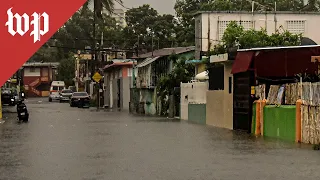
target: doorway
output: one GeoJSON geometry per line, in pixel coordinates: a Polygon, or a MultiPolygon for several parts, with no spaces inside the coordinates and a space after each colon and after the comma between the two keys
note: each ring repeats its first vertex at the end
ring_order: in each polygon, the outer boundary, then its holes
{"type": "Polygon", "coordinates": [[[251,91],[251,87],[254,83],[254,75],[253,71],[248,71],[246,72],[245,72],[234,74],[234,78],[233,99],[233,129],[236,130],[241,130],[246,131],[251,134],[252,114],[252,110],[251,91]]]}
{"type": "Polygon", "coordinates": [[[117,79],[117,96],[118,94],[117,103],[117,108],[121,108],[121,83],[120,79],[117,79]]]}

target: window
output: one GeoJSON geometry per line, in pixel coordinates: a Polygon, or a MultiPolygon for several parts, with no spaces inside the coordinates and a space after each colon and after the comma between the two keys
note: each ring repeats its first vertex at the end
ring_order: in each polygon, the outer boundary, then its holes
{"type": "Polygon", "coordinates": [[[87,92],[75,92],[74,91],[73,96],[88,96],[87,92]]]}
{"type": "Polygon", "coordinates": [[[133,69],[131,68],[126,69],[128,70],[128,77],[132,77],[133,71],[133,69]]]}
{"type": "Polygon", "coordinates": [[[286,22],[287,24],[287,30],[291,33],[295,34],[299,34],[302,33],[302,35],[305,31],[305,21],[303,20],[291,20],[286,22]]]}
{"type": "Polygon", "coordinates": [[[68,89],[64,90],[62,90],[61,93],[73,93],[73,91],[68,89]]]}
{"type": "MultiPolygon", "coordinates": [[[[219,21],[218,24],[219,30],[218,28],[219,37],[218,37],[220,41],[222,39],[224,32],[226,29],[229,23],[233,21],[219,21]]],[[[253,28],[253,22],[251,21],[236,21],[238,25],[239,25],[243,26],[244,30],[249,30],[253,28]]]]}
{"type": "Polygon", "coordinates": [[[209,90],[224,90],[224,65],[216,65],[216,66],[209,69],[209,90]]]}
{"type": "Polygon", "coordinates": [[[232,77],[229,77],[229,94],[233,93],[232,92],[232,77]]]}
{"type": "Polygon", "coordinates": [[[35,67],[30,67],[30,72],[35,72],[35,67]]]}

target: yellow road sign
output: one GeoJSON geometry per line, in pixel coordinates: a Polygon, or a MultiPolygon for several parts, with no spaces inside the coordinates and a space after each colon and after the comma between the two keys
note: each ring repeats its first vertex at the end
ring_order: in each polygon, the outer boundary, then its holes
{"type": "Polygon", "coordinates": [[[93,77],[92,75],[92,79],[97,82],[99,82],[102,78],[102,77],[97,71],[94,75],[93,77]]]}

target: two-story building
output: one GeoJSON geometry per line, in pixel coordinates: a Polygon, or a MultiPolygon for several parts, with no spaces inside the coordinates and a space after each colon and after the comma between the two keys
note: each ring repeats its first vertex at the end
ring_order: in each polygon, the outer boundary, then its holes
{"type": "Polygon", "coordinates": [[[56,76],[56,70],[59,64],[60,63],[26,63],[23,65],[22,74],[22,78],[24,86],[25,91],[28,97],[44,97],[49,95],[50,88],[51,82],[55,80],[56,76]]]}
{"type": "Polygon", "coordinates": [[[235,21],[242,25],[245,30],[253,29],[258,30],[262,28],[266,29],[269,34],[275,33],[277,29],[281,26],[286,30],[292,33],[302,33],[303,36],[311,39],[318,44],[320,43],[320,35],[318,32],[318,22],[320,22],[320,13],[316,12],[283,12],[279,11],[275,13],[273,12],[249,12],[215,11],[210,12],[200,12],[196,14],[195,19],[195,41],[196,49],[195,51],[196,59],[200,59],[201,57],[206,55],[213,47],[221,41],[222,37],[227,26],[231,21],[235,21]]]}

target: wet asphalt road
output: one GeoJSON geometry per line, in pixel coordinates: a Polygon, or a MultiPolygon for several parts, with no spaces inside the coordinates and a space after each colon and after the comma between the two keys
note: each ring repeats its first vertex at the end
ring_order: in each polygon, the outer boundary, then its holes
{"type": "MultiPolygon", "coordinates": [[[[311,146],[302,147],[294,144],[251,138],[247,134],[236,133],[226,130],[174,120],[163,118],[131,116],[126,112],[96,112],[96,110],[72,108],[67,104],[54,103],[48,103],[46,99],[29,99],[27,103],[30,113],[30,123],[17,123],[15,113],[4,113],[4,123],[0,125],[0,179],[18,180],[22,179],[31,180],[95,180],[99,179],[106,180],[198,180],[258,180],[262,179],[275,180],[283,179],[298,180],[315,179],[320,177],[320,152],[312,150],[311,146]]],[[[5,107],[4,111],[14,111],[14,109],[5,107]]]]}

